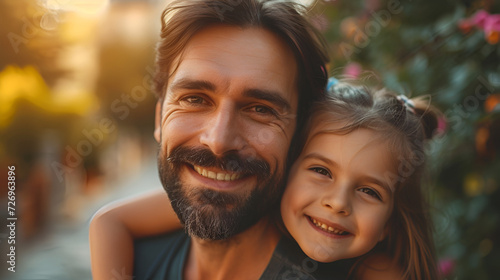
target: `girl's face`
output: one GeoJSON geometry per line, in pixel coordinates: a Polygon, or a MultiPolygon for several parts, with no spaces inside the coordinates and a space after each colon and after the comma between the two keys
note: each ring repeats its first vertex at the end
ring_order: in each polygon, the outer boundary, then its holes
{"type": "Polygon", "coordinates": [[[316,133],[319,129],[313,129],[306,145],[300,156],[294,164],[290,172],[288,184],[282,199],[281,208],[282,218],[289,232],[308,256],[320,262],[330,262],[359,256],[369,251],[386,236],[386,225],[391,213],[393,204],[394,184],[389,176],[397,170],[386,142],[377,132],[367,129],[358,129],[346,135],[340,135],[329,133],[316,133]]]}

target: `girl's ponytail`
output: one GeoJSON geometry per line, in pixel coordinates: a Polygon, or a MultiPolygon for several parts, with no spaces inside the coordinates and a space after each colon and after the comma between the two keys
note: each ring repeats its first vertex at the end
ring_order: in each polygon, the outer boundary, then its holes
{"type": "Polygon", "coordinates": [[[438,132],[439,124],[440,112],[436,108],[431,105],[427,96],[420,96],[409,100],[415,105],[413,109],[416,116],[419,117],[425,135],[425,139],[428,140],[432,139],[438,132]]]}

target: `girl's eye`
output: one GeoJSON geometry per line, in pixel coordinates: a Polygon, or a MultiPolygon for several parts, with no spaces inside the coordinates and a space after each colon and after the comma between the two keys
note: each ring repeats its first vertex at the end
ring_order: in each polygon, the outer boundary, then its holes
{"type": "Polygon", "coordinates": [[[308,169],[312,171],[328,177],[331,178],[331,176],[330,172],[326,169],[322,167],[313,167],[308,169]]]}
{"type": "Polygon", "coordinates": [[[370,188],[368,188],[364,187],[366,188],[361,188],[358,190],[369,195],[379,200],[381,200],[381,198],[379,194],[377,192],[370,188]]]}

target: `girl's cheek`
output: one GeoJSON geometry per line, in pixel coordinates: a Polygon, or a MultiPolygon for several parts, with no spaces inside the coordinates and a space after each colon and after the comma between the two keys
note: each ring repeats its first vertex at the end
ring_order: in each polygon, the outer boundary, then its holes
{"type": "Polygon", "coordinates": [[[302,204],[302,206],[306,206],[306,204],[310,204],[313,200],[317,199],[318,194],[317,190],[319,190],[311,180],[306,176],[301,176],[300,172],[295,176],[293,181],[290,181],[289,187],[285,190],[289,192],[290,197],[293,197],[294,202],[298,204],[302,204]]]}
{"type": "Polygon", "coordinates": [[[296,173],[291,176],[290,176],[287,187],[286,186],[285,192],[289,192],[291,195],[295,195],[296,196],[304,191],[305,187],[304,185],[306,182],[301,175],[301,171],[297,171],[296,173]]]}
{"type": "Polygon", "coordinates": [[[297,176],[291,176],[290,180],[289,180],[284,192],[281,203],[282,205],[282,211],[290,211],[297,212],[302,200],[301,197],[303,197],[302,189],[300,186],[300,184],[297,179],[297,176]]]}

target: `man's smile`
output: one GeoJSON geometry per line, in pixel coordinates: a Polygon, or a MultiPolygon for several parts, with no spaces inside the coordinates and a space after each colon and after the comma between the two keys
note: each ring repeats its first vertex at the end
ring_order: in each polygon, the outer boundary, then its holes
{"type": "Polygon", "coordinates": [[[194,165],[193,168],[197,173],[204,177],[220,181],[233,181],[238,179],[242,177],[242,173],[230,172],[214,171],[208,170],[203,167],[194,165]]]}
{"type": "Polygon", "coordinates": [[[257,177],[251,174],[239,172],[233,172],[221,169],[214,167],[203,167],[186,163],[184,166],[192,178],[205,187],[215,190],[220,191],[226,191],[240,189],[240,190],[247,189],[256,185],[257,183],[257,177]]]}

